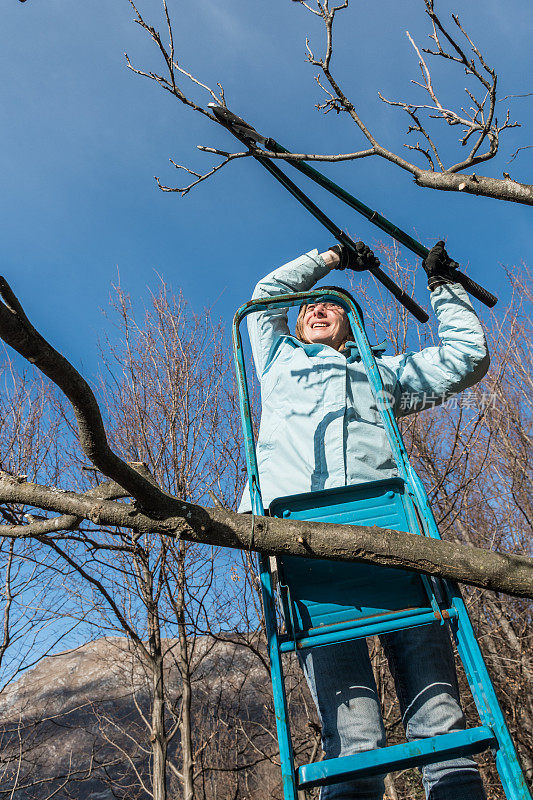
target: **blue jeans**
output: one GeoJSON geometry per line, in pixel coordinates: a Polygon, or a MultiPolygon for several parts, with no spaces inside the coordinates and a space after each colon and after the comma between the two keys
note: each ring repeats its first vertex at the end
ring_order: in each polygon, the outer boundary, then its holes
{"type": "MultiPolygon", "coordinates": [[[[322,739],[326,758],[335,758],[385,746],[385,734],[376,687],[365,640],[361,639],[302,651],[300,659],[322,723],[322,739]]],[[[385,634],[380,637],[393,675],[407,740],[419,739],[464,729],[465,722],[459,701],[459,694],[451,644],[447,630],[436,624],[385,634]]],[[[423,767],[423,783],[428,800],[487,800],[476,763],[468,757],[460,757],[423,767]]],[[[320,800],[382,800],[384,789],[383,776],[372,776],[321,788],[320,800]]]]}

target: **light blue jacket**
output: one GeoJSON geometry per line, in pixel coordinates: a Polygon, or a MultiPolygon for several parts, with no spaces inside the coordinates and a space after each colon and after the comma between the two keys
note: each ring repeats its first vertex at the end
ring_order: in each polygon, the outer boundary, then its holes
{"type": "MultiPolygon", "coordinates": [[[[262,413],[257,452],[262,498],[266,509],[275,497],[320,490],[398,475],[384,428],[361,361],[325,345],[303,343],[289,333],[286,309],[277,309],[249,315],[248,325],[254,361],[261,385],[262,413]]],[[[431,292],[431,301],[439,323],[440,346],[426,348],[419,352],[377,358],[386,391],[394,398],[395,413],[399,417],[437,405],[451,394],[459,392],[479,381],[487,371],[489,359],[485,336],[465,290],[458,284],[445,284],[431,292]]],[[[310,289],[330,271],[316,249],[273,271],[256,285],[253,299],[310,289]]],[[[246,486],[239,511],[251,510],[249,491],[246,486]]]]}

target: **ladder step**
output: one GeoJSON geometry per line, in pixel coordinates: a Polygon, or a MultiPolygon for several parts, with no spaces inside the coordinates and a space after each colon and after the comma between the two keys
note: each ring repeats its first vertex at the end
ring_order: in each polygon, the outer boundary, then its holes
{"type": "Polygon", "coordinates": [[[374,750],[366,751],[339,758],[325,760],[301,766],[297,771],[298,784],[299,788],[327,785],[341,782],[353,778],[386,773],[401,769],[439,762],[454,757],[474,754],[497,744],[494,734],[487,725],[474,728],[374,750]]]}
{"type": "MultiPolygon", "coordinates": [[[[370,619],[366,618],[357,621],[351,626],[329,632],[316,628],[311,635],[298,637],[295,641],[284,636],[279,645],[280,652],[284,653],[300,649],[346,641],[355,638],[360,638],[408,628],[431,624],[441,618],[430,607],[413,613],[404,611],[375,617],[370,619]]],[[[454,608],[442,609],[442,617],[446,619],[452,619],[457,616],[457,612],[454,608]]]]}

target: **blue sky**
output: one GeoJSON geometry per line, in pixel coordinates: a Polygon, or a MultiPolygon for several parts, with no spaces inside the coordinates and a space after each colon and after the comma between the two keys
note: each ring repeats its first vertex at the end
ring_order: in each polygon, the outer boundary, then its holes
{"type": "MultiPolygon", "coordinates": [[[[154,83],[133,75],[125,66],[124,50],[141,69],[163,69],[154,45],[136,25],[127,0],[72,2],[65,0],[5,0],[0,35],[3,192],[1,222],[2,271],[18,295],[35,325],[90,378],[97,370],[97,341],[107,324],[101,312],[119,272],[122,286],[142,304],[161,274],[197,308],[207,304],[229,321],[236,306],[246,300],[258,279],[277,265],[315,246],[326,249],[330,236],[256,164],[248,160],[235,163],[185,197],[160,192],[152,177],[158,174],[165,183],[181,182],[168,157],[202,171],[212,159],[196,150],[196,144],[233,148],[229,135],[162,92],[154,83]]],[[[312,17],[291,0],[169,0],[181,63],[208,84],[223,83],[229,107],[290,148],[301,151],[335,152],[358,149],[364,142],[348,118],[318,114],[313,105],[323,98],[313,79],[316,70],[304,62],[306,35],[320,51],[323,35],[312,17]]],[[[504,291],[504,266],[530,259],[530,207],[416,188],[408,174],[376,159],[323,167],[337,182],[428,245],[444,235],[456,260],[469,264],[470,275],[494,291],[504,291]]],[[[382,105],[376,92],[399,99],[416,97],[417,61],[404,33],[407,28],[421,44],[428,31],[421,1],[378,0],[373,6],[356,4],[338,17],[338,46],[333,69],[364,118],[386,145],[400,150],[407,124],[400,112],[382,105]]],[[[527,0],[450,3],[444,0],[437,5],[444,14],[456,10],[500,77],[500,96],[530,92],[532,4],[527,0]]],[[[507,161],[518,146],[533,144],[533,97],[515,99],[512,113],[524,126],[504,135],[499,158],[477,171],[499,177],[504,170],[525,183],[532,182],[533,149],[523,151],[511,165],[507,161]]],[[[367,222],[319,190],[312,195],[352,235],[372,243],[383,236],[367,222]]],[[[466,84],[460,69],[434,72],[444,97],[451,102],[466,84]]],[[[156,27],[163,27],[159,0],[144,0],[139,7],[156,27]]],[[[417,287],[417,299],[425,306],[427,295],[422,274],[417,287]]],[[[449,152],[457,129],[446,133],[449,152]]],[[[210,96],[196,92],[206,106],[210,96]]]]}

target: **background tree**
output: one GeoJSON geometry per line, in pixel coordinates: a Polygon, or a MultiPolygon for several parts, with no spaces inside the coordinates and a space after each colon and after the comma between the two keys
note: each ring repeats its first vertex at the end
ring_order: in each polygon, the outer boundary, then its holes
{"type": "MultiPolygon", "coordinates": [[[[193,720],[198,714],[193,697],[196,677],[213,646],[200,637],[206,630],[206,615],[218,616],[216,599],[219,582],[223,588],[230,567],[213,547],[171,539],[149,532],[141,536],[115,530],[98,528],[98,545],[92,547],[87,539],[76,552],[59,551],[77,577],[76,587],[84,616],[91,618],[95,636],[118,634],[127,639],[130,657],[137,668],[130,674],[128,691],[137,704],[138,720],[129,720],[127,738],[122,725],[100,713],[103,737],[124,757],[109,772],[116,796],[147,796],[163,800],[170,786],[187,800],[195,798],[196,754],[205,747],[201,727],[193,732],[193,720]]],[[[220,326],[212,323],[208,313],[194,315],[181,296],[174,296],[163,284],[140,322],[135,315],[129,297],[117,289],[115,309],[119,322],[119,344],[107,344],[102,353],[105,376],[102,391],[110,439],[117,452],[130,462],[145,463],[161,488],[182,500],[206,501],[212,489],[234,506],[235,494],[242,481],[240,450],[235,438],[236,414],[229,364],[220,326]]],[[[78,457],[78,469],[85,460],[78,457]]]]}
{"type": "MultiPolygon", "coordinates": [[[[0,542],[0,605],[2,618],[0,644],[0,703],[4,701],[22,675],[51,654],[72,645],[83,626],[83,619],[75,613],[62,579],[60,558],[35,538],[3,538],[0,542]]],[[[58,485],[75,477],[67,468],[64,449],[67,441],[65,427],[56,407],[53,388],[36,373],[19,372],[5,352],[0,375],[0,457],[2,470],[22,481],[40,480],[58,485]]],[[[5,797],[36,793],[44,800],[72,781],[90,776],[92,771],[88,757],[88,766],[80,771],[68,766],[57,770],[53,778],[38,769],[44,751],[50,747],[53,736],[43,717],[31,718],[29,703],[21,696],[11,711],[10,720],[0,719],[1,756],[0,761],[0,796],[5,797]]],[[[42,510],[8,503],[0,506],[1,521],[8,525],[22,525],[42,519],[42,510]]]]}
{"type": "MultiPolygon", "coordinates": [[[[109,631],[124,632],[125,628],[121,620],[116,614],[110,599],[120,613],[126,605],[127,614],[122,614],[123,618],[131,627],[132,631],[137,637],[141,636],[141,643],[145,648],[145,642],[142,638],[143,633],[149,631],[155,645],[155,662],[150,649],[150,655],[148,667],[142,657],[142,649],[136,663],[140,665],[145,671],[142,683],[144,698],[148,698],[147,706],[140,705],[138,712],[127,732],[133,733],[132,741],[133,751],[125,751],[130,759],[132,753],[138,752],[141,747],[149,754],[156,751],[160,754],[156,759],[163,767],[170,770],[171,780],[176,780],[176,786],[184,787],[186,781],[182,772],[177,776],[175,770],[179,771],[181,754],[178,743],[180,731],[176,726],[176,711],[180,711],[182,707],[183,692],[178,681],[173,687],[164,668],[164,655],[166,651],[163,636],[165,626],[180,617],[181,600],[177,609],[172,605],[170,598],[174,599],[175,595],[179,594],[180,560],[176,555],[176,546],[174,541],[176,532],[182,536],[177,550],[183,550],[184,556],[180,567],[184,567],[187,555],[191,553],[185,537],[190,536],[195,542],[193,549],[197,547],[197,542],[204,542],[211,536],[211,541],[222,542],[235,546],[250,544],[249,527],[241,521],[237,521],[235,517],[221,509],[217,509],[215,513],[210,511],[203,512],[188,502],[172,503],[166,494],[157,491],[151,484],[151,480],[146,473],[137,476],[127,469],[127,465],[119,460],[115,460],[105,448],[105,442],[98,427],[98,417],[90,397],[86,392],[82,382],[66,365],[53,358],[51,362],[48,358],[49,354],[44,343],[26,325],[15,300],[9,293],[5,291],[4,296],[7,300],[8,315],[3,313],[5,328],[8,340],[24,339],[23,350],[26,346],[26,354],[42,365],[50,367],[60,383],[70,394],[76,405],[82,429],[82,439],[90,460],[94,459],[102,470],[116,479],[127,484],[127,488],[118,490],[117,487],[95,487],[88,489],[91,484],[87,481],[87,477],[80,476],[76,467],[69,471],[72,476],[72,483],[68,483],[64,474],[61,486],[73,486],[77,488],[77,492],[73,494],[65,493],[59,493],[55,490],[47,491],[47,487],[40,487],[40,483],[49,483],[42,473],[31,472],[27,467],[8,470],[11,476],[5,475],[2,481],[2,489],[7,509],[16,511],[16,515],[6,519],[7,525],[3,530],[3,535],[16,543],[11,546],[14,553],[16,547],[21,547],[27,541],[37,548],[38,557],[42,559],[42,548],[47,548],[50,555],[50,562],[56,557],[66,564],[65,569],[70,569],[69,577],[70,603],[74,598],[79,600],[83,608],[98,611],[99,619],[93,630],[101,632],[109,631]],[[155,709],[159,724],[158,731],[162,732],[162,736],[155,744],[146,739],[147,733],[151,733],[151,715],[155,709]],[[164,562],[163,574],[167,570],[169,581],[175,592],[165,591],[163,582],[163,589],[159,592],[161,584],[158,584],[160,573],[160,565],[164,562]],[[129,500],[124,503],[109,503],[105,497],[117,497],[117,491],[123,495],[137,497],[137,502],[132,504],[129,500]],[[161,674],[161,659],[157,665],[157,659],[163,651],[163,675],[166,682],[162,693],[161,686],[154,691],[154,676],[157,685],[157,676],[161,674]],[[61,514],[60,518],[44,520],[36,518],[43,515],[42,508],[46,509],[44,513],[61,514]],[[166,754],[162,754],[169,731],[175,731],[175,735],[170,741],[170,754],[167,746],[166,754]],[[20,476],[28,473],[32,479],[29,486],[23,479],[13,479],[13,474],[20,476]],[[160,709],[162,703],[166,703],[165,707],[169,714],[161,723],[160,709]],[[94,583],[103,575],[102,588],[107,591],[107,595],[94,583]],[[96,436],[93,427],[85,424],[88,418],[86,412],[89,412],[89,422],[96,423],[96,436]],[[128,583],[126,587],[119,582],[128,574],[128,583]],[[28,511],[35,511],[30,520],[23,515],[28,511]],[[74,529],[81,524],[81,532],[68,531],[69,526],[74,529]],[[77,567],[84,569],[88,563],[87,576],[81,573],[77,567]],[[117,532],[117,523],[124,523],[120,533],[117,532]],[[87,585],[93,586],[92,595],[87,593],[87,585]],[[68,562],[65,555],[75,562],[73,566],[68,562]],[[157,645],[157,636],[161,637],[161,645],[157,645]],[[133,602],[128,597],[128,592],[132,592],[133,602]],[[30,503],[30,508],[24,507],[24,502],[30,503]],[[36,503],[37,511],[31,505],[32,501],[36,503]],[[122,537],[117,549],[117,537],[122,537]],[[59,555],[57,548],[64,550],[63,554],[59,555]],[[165,559],[159,556],[165,550],[165,559]],[[78,576],[77,583],[75,577],[76,571],[78,576]],[[116,555],[112,558],[113,550],[116,555]],[[131,620],[127,615],[131,614],[131,620]]],[[[448,448],[444,448],[444,455],[439,451],[432,451],[426,454],[426,460],[422,459],[419,468],[423,473],[428,486],[434,485],[436,502],[442,502],[442,518],[444,526],[448,524],[449,520],[453,520],[453,531],[457,533],[463,541],[474,541],[478,540],[492,544],[493,540],[488,535],[494,531],[486,526],[485,514],[478,510],[479,496],[473,493],[473,482],[486,477],[484,470],[487,463],[485,451],[477,449],[480,443],[486,445],[489,440],[483,427],[487,419],[486,413],[478,420],[479,415],[475,409],[463,408],[454,410],[455,415],[460,415],[460,421],[453,420],[448,424],[435,421],[436,434],[443,430],[443,435],[451,432],[453,434],[448,448]],[[470,497],[472,504],[471,508],[472,516],[467,518],[472,529],[460,530],[458,512],[463,509],[461,497],[463,492],[470,497]],[[451,491],[451,500],[444,494],[440,494],[440,476],[439,471],[442,467],[451,491]],[[464,447],[469,456],[463,460],[461,452],[464,447]],[[485,533],[481,536],[477,528],[478,523],[485,533]],[[458,427],[461,432],[461,437],[457,438],[456,434],[458,427]],[[472,519],[476,520],[476,527],[472,528],[472,519]]],[[[236,742],[240,743],[248,736],[254,742],[250,746],[263,764],[265,755],[275,761],[275,743],[273,739],[271,727],[263,720],[252,720],[255,729],[262,727],[262,733],[263,737],[260,741],[260,748],[257,744],[258,739],[251,736],[250,731],[239,718],[238,724],[231,729],[226,726],[226,718],[219,726],[217,733],[219,738],[221,726],[225,732],[224,736],[215,740],[213,729],[209,727],[209,722],[205,721],[204,731],[199,736],[198,740],[201,744],[196,751],[196,769],[197,787],[201,785],[201,789],[205,794],[209,789],[215,797],[219,788],[225,798],[231,792],[237,793],[243,790],[243,784],[248,792],[254,782],[245,777],[244,784],[236,780],[236,775],[250,775],[243,767],[251,763],[249,752],[246,748],[238,752],[241,760],[229,766],[225,764],[222,749],[217,754],[211,743],[216,741],[220,749],[224,746],[224,742],[228,742],[228,749],[232,749],[236,742]],[[226,782],[221,779],[224,774],[226,782]]],[[[112,396],[114,391],[118,393],[125,410],[119,404],[116,408],[120,408],[119,416],[123,413],[128,414],[130,419],[143,430],[142,436],[131,430],[121,430],[121,422],[119,418],[116,427],[116,440],[113,434],[110,438],[114,448],[128,459],[139,462],[138,451],[144,446],[142,437],[146,436],[146,432],[153,436],[158,436],[150,424],[149,414],[158,413],[158,406],[153,404],[149,398],[154,396],[154,388],[150,382],[151,378],[150,370],[142,368],[142,359],[140,359],[132,373],[138,368],[143,377],[143,381],[147,380],[149,388],[145,397],[140,382],[136,385],[135,390],[130,387],[123,388],[121,382],[117,380],[113,389],[109,393],[111,398],[109,402],[110,410],[115,401],[112,396]],[[141,391],[141,399],[136,398],[137,391],[141,391]]],[[[506,479],[502,483],[496,482],[493,486],[488,485],[483,497],[483,503],[487,501],[491,514],[494,494],[500,492],[502,485],[506,487],[512,486],[511,496],[513,500],[508,500],[508,492],[504,491],[502,497],[506,497],[507,511],[503,511],[503,499],[498,508],[497,515],[491,518],[491,522],[503,520],[509,522],[517,512],[517,508],[514,498],[515,493],[517,497],[520,509],[519,515],[526,521],[528,512],[525,491],[527,487],[527,483],[522,484],[520,469],[514,473],[514,478],[510,478],[509,467],[502,465],[506,455],[512,454],[514,459],[516,447],[520,453],[522,447],[527,456],[527,448],[528,434],[521,434],[515,439],[517,426],[515,419],[503,415],[501,419],[502,429],[502,439],[508,441],[507,449],[500,449],[501,462],[498,467],[506,479]]],[[[474,159],[479,158],[479,154],[486,146],[491,158],[495,157],[494,144],[499,145],[499,134],[513,125],[510,118],[498,127],[494,117],[494,103],[497,99],[495,92],[495,76],[492,84],[490,69],[485,70],[483,62],[474,51],[478,61],[474,60],[474,66],[481,76],[480,78],[473,73],[469,78],[479,80],[479,86],[483,86],[483,77],[490,85],[491,89],[480,107],[474,107],[470,120],[463,124],[467,125],[464,134],[468,137],[464,146],[470,151],[485,131],[485,134],[473,155],[474,159]],[[488,119],[493,119],[496,129],[490,125],[486,128],[488,119]]],[[[491,606],[491,620],[498,620],[498,625],[505,627],[507,641],[514,644],[510,648],[508,656],[509,661],[502,664],[501,659],[495,661],[495,670],[500,670],[503,690],[509,684],[521,691],[521,676],[510,665],[516,652],[522,653],[521,648],[527,648],[527,641],[524,637],[524,626],[527,621],[527,606],[520,601],[510,601],[500,596],[496,598],[497,602],[491,606]],[[519,648],[513,639],[518,636],[519,648]],[[512,625],[507,624],[508,619],[512,619],[512,625]],[[507,683],[503,685],[506,678],[507,683]]],[[[436,140],[428,130],[427,144],[413,146],[417,153],[416,157],[424,159],[429,163],[432,158],[434,170],[427,169],[426,164],[420,172],[424,180],[436,179],[438,183],[442,179],[452,187],[465,193],[474,190],[479,179],[470,179],[461,189],[461,184],[456,185],[454,181],[456,176],[451,167],[444,167],[444,159],[437,155],[432,148],[436,140]],[[427,151],[424,156],[424,147],[427,151]]],[[[194,471],[194,458],[188,461],[184,454],[177,454],[171,453],[168,462],[172,470],[178,469],[180,476],[178,484],[173,479],[170,472],[163,471],[163,477],[157,475],[160,485],[177,497],[179,501],[194,499],[194,494],[184,495],[181,486],[181,480],[188,481],[186,470],[190,467],[193,471],[193,477],[192,482],[198,491],[202,491],[202,475],[198,480],[198,473],[194,471]]],[[[142,781],[145,777],[145,773],[140,773],[142,780],[135,773],[136,762],[128,764],[119,777],[109,769],[109,778],[118,791],[125,792],[129,791],[144,792],[142,781]]],[[[248,628],[244,627],[244,632],[240,631],[241,641],[251,647],[259,660],[262,654],[260,641],[257,637],[257,617],[253,610],[253,604],[250,599],[250,605],[245,608],[243,618],[248,620],[248,628]]],[[[268,530],[265,528],[265,536],[260,539],[264,547],[271,547],[273,542],[282,552],[285,547],[293,547],[299,535],[308,531],[288,531],[283,535],[281,527],[275,533],[274,537],[268,538],[268,530]]],[[[314,15],[308,18],[326,27],[326,34],[332,27],[334,14],[340,12],[344,13],[342,8],[330,10],[326,4],[319,4],[315,7],[308,3],[307,12],[312,11],[314,15]]],[[[322,66],[318,64],[323,74],[322,83],[331,94],[326,95],[326,104],[331,101],[330,107],[338,109],[348,113],[355,123],[354,114],[361,121],[362,117],[353,109],[354,115],[347,106],[343,105],[343,98],[340,94],[335,96],[332,91],[332,85],[322,66]]],[[[371,142],[371,146],[366,151],[346,155],[363,157],[369,155],[378,155],[388,162],[402,167],[402,163],[397,163],[397,157],[392,150],[381,148],[379,144],[375,145],[371,142]]],[[[118,747],[124,747],[120,740],[115,738],[113,729],[114,723],[113,719],[100,711],[102,734],[112,740],[118,747]]],[[[454,114],[460,119],[460,111],[454,112],[443,103],[436,115],[440,115],[440,121],[452,126],[449,132],[453,134],[457,128],[453,128],[454,114]]],[[[316,736],[312,727],[307,733],[303,732],[302,737],[303,745],[312,753],[319,757],[316,736]]],[[[522,529],[518,526],[518,538],[514,545],[507,533],[511,530],[510,524],[508,529],[504,527],[506,533],[499,544],[502,549],[512,549],[520,545],[523,540],[522,529]]],[[[413,125],[419,124],[416,120],[421,118],[422,110],[419,106],[408,103],[400,103],[410,116],[413,125]]],[[[202,615],[198,612],[182,626],[187,636],[194,635],[198,630],[192,626],[199,620],[202,621],[202,615]]],[[[429,62],[422,63],[422,57],[423,50],[419,50],[423,79],[426,83],[426,91],[432,90],[431,77],[425,69],[429,62]]],[[[388,318],[392,320],[397,312],[390,304],[385,304],[386,311],[379,310],[379,320],[388,318]]],[[[245,575],[240,571],[233,575],[253,589],[253,578],[249,573],[245,575]]],[[[319,154],[311,155],[310,158],[315,158],[335,161],[343,158],[346,154],[338,154],[331,156],[323,156],[319,154]]],[[[433,21],[443,36],[441,40],[452,48],[451,55],[456,54],[455,46],[445,35],[437,22],[433,21]]],[[[210,695],[205,686],[198,681],[196,685],[197,692],[203,693],[204,700],[210,699],[210,695]]],[[[498,194],[492,196],[505,196],[499,193],[509,184],[507,179],[492,187],[498,194]]],[[[405,327],[401,327],[397,338],[399,343],[403,343],[402,336],[406,342],[409,336],[405,327]]],[[[170,418],[163,413],[157,418],[161,421],[164,441],[167,430],[165,420],[170,418]]],[[[171,663],[175,652],[182,653],[177,644],[173,643],[168,650],[171,663]]],[[[228,614],[226,605],[225,610],[220,610],[220,618],[235,622],[232,616],[228,614]]],[[[463,171],[468,168],[461,165],[465,159],[461,157],[445,162],[449,165],[453,160],[463,171]]],[[[518,418],[520,427],[527,432],[527,417],[522,416],[518,418]]],[[[392,784],[391,791],[407,792],[409,797],[411,790],[406,789],[400,782],[397,790],[392,784]]],[[[222,683],[225,677],[223,659],[220,659],[219,671],[222,683]]],[[[221,638],[221,632],[211,625],[210,636],[221,638]]],[[[463,41],[458,27],[451,26],[459,38],[453,40],[456,44],[463,41]]],[[[233,454],[227,451],[222,455],[229,459],[239,459],[236,450],[233,454]]],[[[416,432],[413,428],[413,455],[417,456],[416,432]]],[[[316,61],[322,62],[329,71],[331,65],[320,57],[315,59],[311,52],[310,57],[316,61]]],[[[208,566],[198,568],[197,577],[208,573],[208,566]]],[[[249,153],[231,155],[228,160],[248,157],[249,153]]],[[[150,784],[152,777],[148,770],[146,787],[148,791],[152,791],[150,784]]],[[[513,564],[520,569],[525,565],[518,559],[507,563],[513,564]]],[[[526,669],[527,663],[520,654],[520,669],[526,669]]],[[[172,83],[169,90],[183,102],[183,98],[179,96],[172,83]]],[[[483,179],[480,190],[487,191],[491,188],[483,179]]],[[[185,723],[185,729],[187,724],[191,727],[197,726],[197,730],[200,731],[199,721],[197,717],[192,725],[185,723]]],[[[444,65],[450,63],[454,59],[442,58],[442,53],[436,60],[442,59],[444,65]]],[[[498,626],[490,630],[494,633],[493,642],[497,642],[498,626]]],[[[219,712],[222,708],[222,688],[219,705],[213,705],[219,712]]],[[[376,668],[380,668],[379,653],[376,649],[376,668]]],[[[70,607],[71,619],[78,621],[73,608],[70,607]]],[[[501,652],[497,643],[493,645],[494,654],[501,652]]],[[[86,460],[82,458],[78,460],[77,468],[82,464],[86,466],[86,460]]],[[[414,130],[422,136],[426,128],[420,125],[420,130],[414,130]]],[[[298,689],[298,680],[296,679],[294,692],[290,692],[296,696],[298,689]]],[[[67,575],[56,566],[55,570],[58,575],[67,575]]],[[[171,66],[171,70],[175,69],[177,76],[180,71],[179,66],[171,66]]],[[[239,476],[235,472],[235,486],[239,485],[239,476]]],[[[274,780],[272,784],[272,796],[274,796],[276,789],[274,780]]],[[[446,139],[444,152],[448,154],[448,147],[449,143],[446,139]]],[[[6,606],[9,606],[9,592],[6,592],[6,606]]],[[[137,645],[134,640],[132,650],[135,655],[137,645]]],[[[133,679],[131,682],[133,689],[139,688],[133,679]]],[[[183,407],[178,398],[177,406],[180,411],[183,407]]],[[[215,91],[215,96],[223,100],[223,96],[215,91]]],[[[110,374],[116,374],[116,368],[111,367],[110,374]]],[[[510,701],[509,708],[511,713],[515,713],[510,701]]],[[[527,730],[527,717],[525,717],[524,729],[527,730]]],[[[432,11],[433,7],[427,4],[427,11],[432,11]]],[[[152,30],[149,26],[145,29],[152,35],[152,30]]],[[[205,95],[205,99],[211,99],[214,95],[205,95]]],[[[186,757],[185,762],[190,765],[191,759],[186,757]]],[[[195,252],[198,251],[198,240],[195,244],[195,252]]],[[[406,434],[409,438],[411,433],[408,427],[406,434]]],[[[203,178],[200,173],[192,178],[203,178]]],[[[126,301],[124,313],[128,314],[126,301]]],[[[422,428],[421,440],[425,441],[422,428]]],[[[231,493],[228,488],[226,501],[231,493]]],[[[238,580],[231,584],[238,587],[238,580]]],[[[522,378],[516,378],[517,386],[522,378]]],[[[153,457],[154,463],[158,463],[157,457],[153,457]]],[[[55,485],[56,481],[51,479],[50,484],[55,485]]],[[[438,42],[434,42],[433,47],[438,47],[438,42]]],[[[135,324],[132,331],[135,339],[135,324]]],[[[183,187],[182,191],[187,191],[189,187],[183,187]]],[[[147,343],[143,339],[142,344],[147,347],[147,343]]],[[[6,560],[6,567],[9,562],[9,555],[6,560]]],[[[161,770],[157,769],[157,774],[161,775],[161,770]]],[[[517,197],[509,197],[506,199],[517,199],[517,197]]],[[[218,495],[222,496],[219,488],[218,486],[218,495]]],[[[204,659],[204,665],[210,661],[204,659]]],[[[264,703],[268,707],[268,698],[264,703]]],[[[304,709],[306,700],[302,700],[304,709]]],[[[110,766],[116,766],[116,760],[110,766]]],[[[429,102],[439,103],[433,99],[429,102]]],[[[199,101],[197,111],[201,108],[199,101]]],[[[522,375],[519,369],[516,374],[522,375]]],[[[522,191],[521,184],[517,188],[522,191]]],[[[190,682],[195,683],[192,676],[190,682]]],[[[470,167],[475,163],[471,160],[470,167]]],[[[184,669],[187,674],[187,664],[184,669]]],[[[157,76],[146,73],[151,77],[157,76]]],[[[160,452],[155,448],[154,453],[160,452]]],[[[187,73],[180,73],[186,77],[187,73]]],[[[304,11],[296,8],[295,11],[304,11]]],[[[203,463],[200,457],[199,464],[203,463]]],[[[124,761],[124,752],[121,759],[124,761]]],[[[419,174],[408,169],[414,174],[419,174]]],[[[445,437],[442,441],[448,441],[445,437]]],[[[158,784],[162,787],[162,781],[158,784]]],[[[223,155],[224,161],[227,156],[223,155]]],[[[194,660],[192,664],[194,670],[194,660]]],[[[175,668],[175,672],[180,671],[175,668]]],[[[167,47],[167,56],[169,51],[167,47]]],[[[192,746],[194,750],[194,741],[192,746]]]]}

